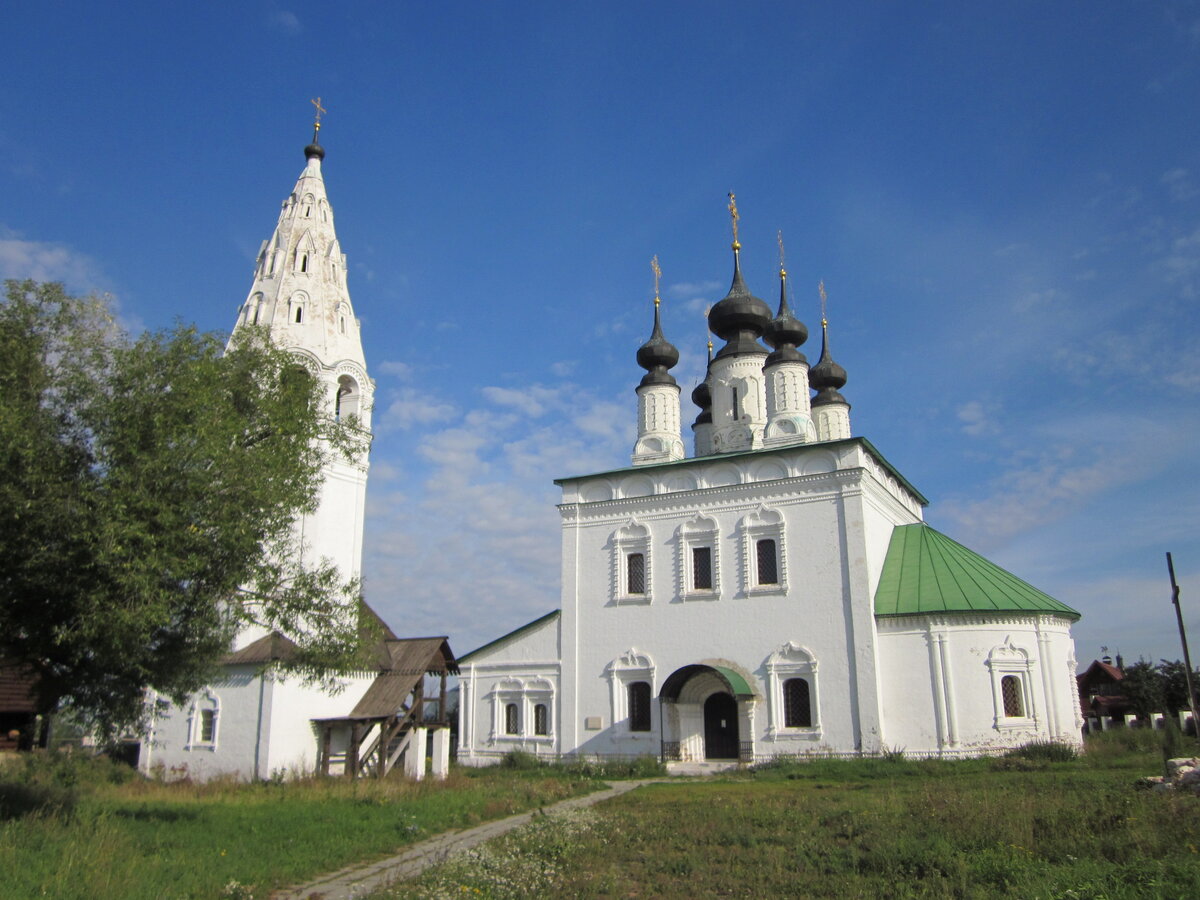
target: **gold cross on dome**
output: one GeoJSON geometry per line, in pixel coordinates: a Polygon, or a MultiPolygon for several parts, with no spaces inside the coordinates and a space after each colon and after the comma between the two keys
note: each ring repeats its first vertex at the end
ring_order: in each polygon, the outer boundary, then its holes
{"type": "Polygon", "coordinates": [[[781,277],[786,278],[784,246],[782,236],[782,232],[780,229],[777,233],[777,239],[779,251],[779,259],[780,273],[781,277]]]}
{"type": "Polygon", "coordinates": [[[729,201],[728,208],[731,214],[733,238],[733,249],[740,249],[740,244],[738,240],[738,222],[740,218],[736,205],[735,194],[730,191],[728,195],[729,201]]]}
{"type": "Polygon", "coordinates": [[[321,105],[321,98],[319,97],[309,101],[315,108],[315,115],[314,126],[315,130],[319,131],[321,124],[321,116],[328,111],[321,105]]]}
{"type": "Polygon", "coordinates": [[[659,284],[662,272],[658,260],[657,255],[654,255],[651,262],[651,267],[654,274],[655,282],[655,293],[654,302],[656,307],[660,305],[659,288],[659,284]]]}
{"type": "Polygon", "coordinates": [[[819,283],[818,288],[821,301],[821,321],[823,326],[827,325],[826,310],[827,298],[823,282],[823,279],[819,283]]]}

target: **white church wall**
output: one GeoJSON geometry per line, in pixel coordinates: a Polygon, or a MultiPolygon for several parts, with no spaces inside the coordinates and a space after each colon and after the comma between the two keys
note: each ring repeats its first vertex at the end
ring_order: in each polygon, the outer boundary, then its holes
{"type": "Polygon", "coordinates": [[[459,762],[468,765],[496,764],[505,754],[516,750],[542,755],[559,754],[561,710],[561,649],[559,616],[552,616],[493,644],[468,654],[460,662],[459,689],[459,762]],[[511,703],[517,707],[515,718],[510,721],[506,709],[511,703]],[[543,706],[546,710],[539,719],[537,706],[543,706]]]}
{"type": "Polygon", "coordinates": [[[889,746],[922,753],[968,754],[1002,750],[1040,739],[1080,743],[1078,703],[1074,688],[1074,649],[1067,620],[1049,616],[1006,616],[899,617],[879,620],[880,660],[889,677],[884,682],[885,740],[889,746]],[[1016,708],[1005,708],[1004,679],[1015,679],[1016,708]]]}
{"type": "Polygon", "coordinates": [[[191,778],[201,780],[232,773],[244,778],[252,777],[256,762],[258,726],[261,718],[269,717],[272,685],[262,680],[251,666],[228,667],[224,675],[192,696],[183,706],[177,706],[164,698],[156,698],[149,737],[143,744],[138,767],[147,774],[160,772],[167,779],[191,778]],[[207,710],[212,716],[212,736],[206,740],[203,717],[207,710]]]}
{"type": "Polygon", "coordinates": [[[265,778],[280,775],[294,777],[312,774],[315,770],[319,748],[317,732],[312,720],[346,715],[354,708],[376,677],[374,673],[356,673],[336,677],[336,688],[328,689],[318,684],[306,684],[299,675],[276,675],[274,701],[269,726],[267,746],[259,777],[265,778]]]}

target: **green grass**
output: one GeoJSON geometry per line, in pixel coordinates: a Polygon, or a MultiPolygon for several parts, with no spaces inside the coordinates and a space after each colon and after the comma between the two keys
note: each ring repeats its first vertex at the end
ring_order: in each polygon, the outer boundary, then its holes
{"type": "Polygon", "coordinates": [[[0,898],[50,897],[95,900],[150,898],[266,897],[271,888],[303,881],[354,862],[384,856],[403,846],[447,830],[461,828],[592,790],[597,783],[556,773],[493,772],[489,778],[471,778],[457,771],[446,781],[312,779],[279,784],[163,784],[136,779],[114,784],[100,765],[79,765],[82,774],[2,771],[10,791],[20,802],[0,810],[0,898]],[[45,787],[46,807],[37,809],[38,788],[45,787]],[[69,809],[63,806],[64,791],[74,795],[69,809]]]}
{"type": "Polygon", "coordinates": [[[907,760],[895,755],[881,760],[784,762],[725,779],[650,786],[566,818],[549,817],[379,897],[620,897],[643,896],[687,897],[760,896],[922,898],[1149,898],[1200,897],[1200,797],[1154,794],[1134,788],[1136,778],[1161,769],[1160,737],[1105,734],[1078,760],[1058,749],[1038,748],[1006,758],[952,762],[907,760]]]}

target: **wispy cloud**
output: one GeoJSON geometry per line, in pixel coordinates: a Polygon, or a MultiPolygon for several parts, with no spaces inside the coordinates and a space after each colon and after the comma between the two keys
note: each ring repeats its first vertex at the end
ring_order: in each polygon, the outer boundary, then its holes
{"type": "Polygon", "coordinates": [[[957,412],[957,416],[962,425],[963,432],[972,436],[979,436],[998,433],[999,428],[980,400],[973,400],[960,406],[957,412]]]}
{"type": "Polygon", "coordinates": [[[293,12],[285,10],[277,10],[269,14],[268,21],[270,26],[274,29],[288,35],[294,36],[299,34],[303,30],[302,25],[299,19],[293,12]]]}
{"type": "Polygon", "coordinates": [[[389,395],[387,405],[382,415],[376,420],[376,429],[384,431],[396,429],[409,430],[416,426],[446,421],[455,415],[457,409],[451,404],[438,398],[429,391],[414,387],[404,387],[389,395]]]}

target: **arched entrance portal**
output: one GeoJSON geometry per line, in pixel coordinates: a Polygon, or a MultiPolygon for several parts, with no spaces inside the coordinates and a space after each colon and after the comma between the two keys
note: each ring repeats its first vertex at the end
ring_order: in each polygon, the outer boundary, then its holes
{"type": "Polygon", "coordinates": [[[726,693],[713,693],[704,701],[704,738],[705,758],[711,760],[738,759],[739,745],[736,699],[726,693]]]}
{"type": "Polygon", "coordinates": [[[708,660],[679,668],[665,680],[659,694],[662,712],[662,756],[664,761],[749,760],[753,758],[753,708],[758,697],[751,685],[754,679],[733,663],[725,660],[708,660]]]}

